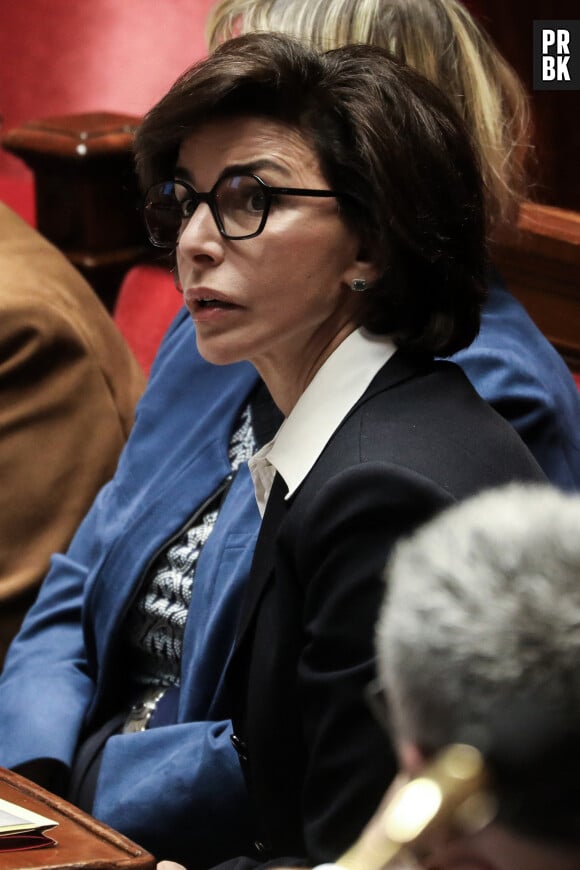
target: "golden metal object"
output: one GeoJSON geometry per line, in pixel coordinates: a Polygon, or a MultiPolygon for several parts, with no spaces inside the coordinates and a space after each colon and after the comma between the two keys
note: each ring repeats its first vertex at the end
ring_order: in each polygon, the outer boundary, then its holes
{"type": "Polygon", "coordinates": [[[401,787],[363,832],[357,842],[335,862],[345,870],[380,870],[410,851],[417,856],[423,853],[429,836],[435,829],[447,827],[472,831],[479,830],[491,821],[495,813],[495,802],[488,790],[488,778],[483,758],[479,750],[465,744],[453,744],[441,751],[421,775],[401,787]]]}

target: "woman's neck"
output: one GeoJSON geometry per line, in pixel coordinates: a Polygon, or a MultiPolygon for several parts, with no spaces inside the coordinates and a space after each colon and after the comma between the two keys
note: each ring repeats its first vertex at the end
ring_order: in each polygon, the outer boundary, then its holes
{"type": "Polygon", "coordinates": [[[325,343],[323,347],[317,347],[314,340],[308,347],[301,346],[299,353],[290,352],[282,356],[270,357],[265,353],[261,358],[250,360],[256,368],[267,387],[273,400],[282,413],[287,417],[317,373],[332,354],[357,327],[355,323],[346,323],[336,332],[331,341],[325,343]]]}

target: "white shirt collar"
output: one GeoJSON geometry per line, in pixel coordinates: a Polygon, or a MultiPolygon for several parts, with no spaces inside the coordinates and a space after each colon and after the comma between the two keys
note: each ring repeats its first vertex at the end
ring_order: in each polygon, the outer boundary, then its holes
{"type": "Polygon", "coordinates": [[[363,394],[377,373],[397,350],[390,337],[371,335],[360,327],[349,335],[322,365],[272,440],[258,451],[249,461],[258,507],[263,516],[276,471],[281,475],[288,488],[287,499],[291,497],[310,471],[338,426],[363,394]]]}

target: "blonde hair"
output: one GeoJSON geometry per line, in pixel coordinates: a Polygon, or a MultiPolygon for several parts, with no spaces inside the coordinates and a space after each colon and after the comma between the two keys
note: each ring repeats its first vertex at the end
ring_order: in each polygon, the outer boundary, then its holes
{"type": "Polygon", "coordinates": [[[318,50],[328,50],[347,43],[370,43],[386,48],[398,59],[413,67],[437,84],[452,100],[464,120],[479,159],[484,185],[490,231],[514,219],[520,202],[527,192],[527,164],[530,153],[530,116],[527,96],[519,78],[495,47],[487,34],[458,0],[219,0],[208,18],[206,34],[210,50],[232,36],[255,31],[274,31],[286,33],[309,43],[318,50]]]}

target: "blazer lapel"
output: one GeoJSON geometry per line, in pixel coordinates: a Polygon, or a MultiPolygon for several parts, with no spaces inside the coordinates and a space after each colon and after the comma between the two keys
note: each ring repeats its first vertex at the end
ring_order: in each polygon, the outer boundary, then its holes
{"type": "Polygon", "coordinates": [[[235,648],[239,647],[250,624],[263,590],[273,572],[274,567],[276,542],[279,528],[289,508],[289,502],[285,501],[287,487],[282,477],[276,473],[258,536],[250,573],[241,606],[235,648]]]}
{"type": "MultiPolygon", "coordinates": [[[[240,610],[234,655],[241,646],[249,627],[263,591],[274,570],[276,540],[280,526],[294,499],[285,500],[287,487],[280,475],[276,474],[259,533],[250,573],[240,610]]],[[[363,395],[347,415],[345,419],[370,397],[416,375],[424,365],[416,359],[402,352],[398,351],[377,374],[363,395]]]]}

